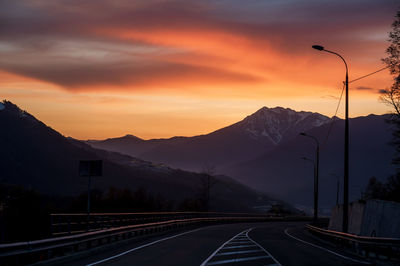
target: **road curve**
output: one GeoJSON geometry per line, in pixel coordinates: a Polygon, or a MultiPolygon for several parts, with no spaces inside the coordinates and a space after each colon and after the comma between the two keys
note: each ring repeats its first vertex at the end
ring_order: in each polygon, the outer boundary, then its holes
{"type": "Polygon", "coordinates": [[[233,265],[237,266],[248,265],[365,265],[365,262],[360,259],[349,256],[319,241],[304,230],[304,223],[298,222],[267,222],[265,223],[249,223],[218,225],[205,227],[143,238],[124,242],[120,244],[94,251],[62,261],[54,261],[53,264],[62,265],[136,265],[150,266],[169,265],[198,266],[215,265],[228,266],[233,265]]]}

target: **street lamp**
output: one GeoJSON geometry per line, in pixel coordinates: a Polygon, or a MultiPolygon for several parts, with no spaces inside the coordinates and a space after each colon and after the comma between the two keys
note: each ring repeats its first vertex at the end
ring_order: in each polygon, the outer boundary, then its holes
{"type": "Polygon", "coordinates": [[[324,51],[335,55],[339,57],[343,60],[346,69],[345,84],[346,88],[345,103],[345,132],[344,155],[344,178],[343,189],[344,187],[343,196],[343,223],[342,228],[343,232],[347,233],[348,229],[348,208],[349,174],[349,136],[348,113],[348,83],[349,85],[348,76],[348,67],[346,62],[344,58],[339,54],[335,52],[327,50],[322,46],[318,45],[313,45],[312,48],[320,51],[324,51]]]}
{"type": "Polygon", "coordinates": [[[336,193],[336,206],[340,205],[339,204],[339,197],[340,183],[338,175],[337,175],[334,173],[330,173],[329,175],[336,177],[337,188],[336,193]]]}
{"type": "MultiPolygon", "coordinates": [[[[319,142],[317,138],[315,137],[302,132],[300,135],[303,136],[311,138],[314,140],[317,146],[316,149],[315,160],[316,160],[314,164],[314,223],[316,223],[318,218],[318,193],[319,165],[319,142]]],[[[305,157],[301,158],[310,160],[309,159],[305,157]]]]}

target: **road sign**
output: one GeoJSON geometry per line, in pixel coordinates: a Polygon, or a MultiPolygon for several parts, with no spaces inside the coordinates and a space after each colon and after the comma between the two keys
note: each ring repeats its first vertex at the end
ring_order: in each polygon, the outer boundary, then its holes
{"type": "Polygon", "coordinates": [[[82,176],[88,177],[88,192],[87,213],[87,231],[91,230],[90,229],[89,227],[90,215],[90,201],[91,181],[91,177],[98,176],[102,176],[102,160],[83,160],[79,161],[79,175],[82,176]]]}
{"type": "Polygon", "coordinates": [[[84,160],[79,162],[79,175],[82,176],[102,176],[102,160],[84,160]]]}

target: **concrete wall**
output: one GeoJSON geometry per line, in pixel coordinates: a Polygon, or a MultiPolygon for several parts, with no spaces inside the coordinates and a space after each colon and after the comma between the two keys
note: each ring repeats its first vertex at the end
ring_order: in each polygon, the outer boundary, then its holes
{"type": "Polygon", "coordinates": [[[353,202],[349,204],[349,217],[348,232],[352,234],[360,235],[362,226],[363,224],[363,217],[365,213],[365,202],[353,202]]]}
{"type": "Polygon", "coordinates": [[[394,202],[390,202],[378,200],[371,200],[366,203],[364,211],[363,221],[361,231],[361,235],[370,236],[375,232],[375,235],[381,237],[395,237],[400,238],[400,203],[394,202]]]}
{"type": "MultiPolygon", "coordinates": [[[[349,205],[349,233],[358,235],[369,236],[373,235],[379,237],[395,237],[400,238],[400,203],[394,202],[390,202],[379,200],[370,200],[366,202],[354,202],[349,205]]],[[[332,210],[331,217],[328,228],[331,230],[342,231],[342,223],[343,205],[335,206],[332,210]]]]}
{"type": "MultiPolygon", "coordinates": [[[[360,235],[362,226],[365,204],[364,202],[354,202],[349,204],[349,217],[348,232],[352,234],[360,235]]],[[[332,210],[331,216],[328,229],[338,231],[342,231],[343,211],[343,205],[337,205],[332,210]]]]}
{"type": "Polygon", "coordinates": [[[329,222],[328,229],[331,230],[338,231],[342,231],[343,207],[343,205],[336,205],[336,206],[332,208],[331,215],[329,222]]]}

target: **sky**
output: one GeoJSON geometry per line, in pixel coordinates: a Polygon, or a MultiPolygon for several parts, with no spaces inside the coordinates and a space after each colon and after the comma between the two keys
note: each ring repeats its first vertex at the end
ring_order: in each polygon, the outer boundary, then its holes
{"type": "MultiPolygon", "coordinates": [[[[131,134],[146,139],[205,134],[239,121],[264,106],[271,107],[281,106],[299,111],[319,112],[330,117],[334,115],[345,77],[344,63],[334,55],[312,49],[312,45],[319,44],[342,55],[348,61],[350,81],[386,66],[380,61],[385,55],[388,36],[396,11],[400,6],[399,0],[216,0],[210,1],[188,0],[177,1],[157,0],[87,0],[0,0],[0,98],[11,101],[64,135],[80,139],[101,139],[131,134]]],[[[387,69],[376,74],[350,84],[350,117],[387,113],[391,109],[379,100],[380,91],[390,87],[393,81],[387,69]]],[[[342,103],[338,115],[343,117],[344,108],[342,103]]]]}

